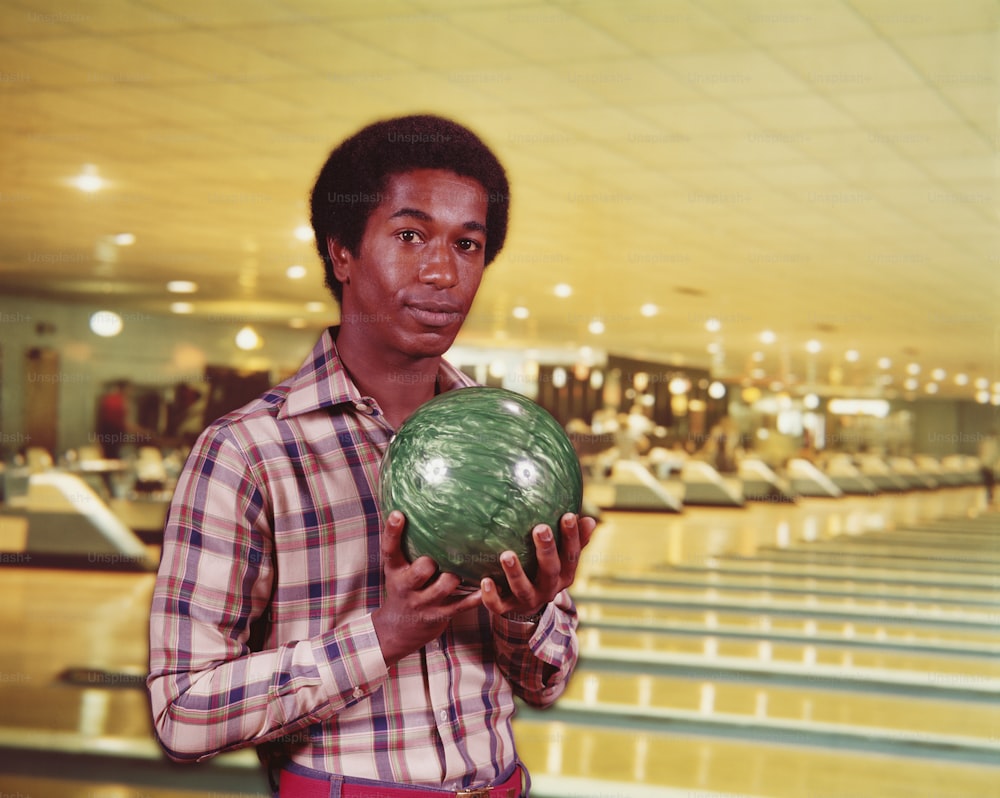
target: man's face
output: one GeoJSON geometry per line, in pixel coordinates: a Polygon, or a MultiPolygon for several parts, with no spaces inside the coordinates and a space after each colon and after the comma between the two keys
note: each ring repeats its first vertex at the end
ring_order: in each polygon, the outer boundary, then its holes
{"type": "Polygon", "coordinates": [[[366,341],[388,353],[398,353],[408,357],[440,356],[451,346],[471,306],[483,275],[486,234],[487,197],[479,182],[444,170],[426,169],[390,176],[381,204],[371,213],[356,257],[334,242],[329,243],[338,279],[342,280],[341,325],[362,327],[366,341]]]}

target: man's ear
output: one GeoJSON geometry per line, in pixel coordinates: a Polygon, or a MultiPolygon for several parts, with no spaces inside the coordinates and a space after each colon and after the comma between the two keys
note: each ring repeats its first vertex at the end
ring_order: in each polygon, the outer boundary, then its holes
{"type": "Polygon", "coordinates": [[[334,275],[339,282],[344,283],[349,282],[350,270],[354,259],[352,254],[349,249],[331,237],[327,236],[327,251],[333,265],[334,275]]]}

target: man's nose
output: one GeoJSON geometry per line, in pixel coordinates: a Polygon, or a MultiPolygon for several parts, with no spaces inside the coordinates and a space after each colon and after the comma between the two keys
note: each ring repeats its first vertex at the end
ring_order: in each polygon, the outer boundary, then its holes
{"type": "Polygon", "coordinates": [[[427,251],[426,258],[420,272],[420,278],[422,282],[435,285],[440,288],[453,287],[458,281],[458,271],[455,261],[455,251],[445,242],[435,243],[427,251]]]}

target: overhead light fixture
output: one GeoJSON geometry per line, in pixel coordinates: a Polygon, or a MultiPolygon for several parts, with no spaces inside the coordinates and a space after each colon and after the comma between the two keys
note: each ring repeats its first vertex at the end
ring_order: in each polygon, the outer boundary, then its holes
{"type": "Polygon", "coordinates": [[[174,302],[170,304],[170,311],[176,314],[190,314],[194,312],[194,305],[189,302],[182,302],[174,302]]]}
{"type": "Polygon", "coordinates": [[[644,303],[640,308],[640,313],[645,317],[652,317],[657,315],[659,311],[659,307],[652,303],[644,303]]]}
{"type": "Polygon", "coordinates": [[[105,181],[99,176],[96,165],[91,164],[84,165],[80,175],[73,179],[72,183],[80,190],[89,193],[93,193],[104,187],[105,181]]]}
{"type": "Polygon", "coordinates": [[[113,236],[114,243],[119,246],[130,246],[134,244],[136,240],[135,234],[130,233],[120,233],[113,236]]]}
{"type": "Polygon", "coordinates": [[[845,352],[844,356],[846,361],[851,362],[858,362],[860,355],[858,351],[853,349],[845,352]]]}
{"type": "Polygon", "coordinates": [[[822,346],[820,342],[815,339],[811,339],[806,343],[805,347],[808,352],[815,354],[822,350],[822,346]]]}
{"type": "Polygon", "coordinates": [[[678,376],[670,379],[668,383],[668,389],[671,395],[676,396],[687,394],[691,386],[690,382],[686,377],[678,376]]]}
{"type": "Polygon", "coordinates": [[[123,326],[123,319],[119,314],[113,311],[103,310],[91,315],[89,325],[92,332],[101,337],[114,337],[121,333],[123,326]]]}
{"type": "Polygon", "coordinates": [[[290,265],[286,270],[286,276],[290,279],[296,280],[304,278],[307,274],[307,270],[305,266],[298,264],[290,265]]]}
{"type": "Polygon", "coordinates": [[[517,306],[512,309],[512,314],[514,318],[521,319],[527,319],[530,314],[529,308],[522,306],[517,306]]]}
{"type": "Polygon", "coordinates": [[[713,381],[708,388],[708,395],[714,399],[722,399],[726,394],[726,387],[721,381],[713,381]]]}
{"type": "Polygon", "coordinates": [[[878,360],[878,367],[881,369],[888,369],[891,367],[892,363],[891,359],[887,357],[883,357],[878,360]]]}
{"type": "Polygon", "coordinates": [[[932,371],[931,376],[934,381],[939,382],[945,379],[946,375],[945,369],[937,368],[932,371]]]}
{"type": "Polygon", "coordinates": [[[716,318],[709,318],[705,323],[705,329],[709,332],[716,332],[720,331],[722,325],[720,320],[716,318]]]}
{"type": "Polygon", "coordinates": [[[828,407],[831,414],[845,416],[863,415],[884,418],[888,416],[890,408],[889,402],[881,399],[837,399],[829,400],[828,407]]]}
{"type": "Polygon", "coordinates": [[[167,282],[167,290],[172,293],[195,293],[198,289],[197,283],[191,281],[181,280],[175,280],[167,282]]]}
{"type": "Polygon", "coordinates": [[[589,323],[588,328],[589,332],[596,335],[603,334],[605,330],[605,326],[603,322],[599,319],[594,319],[589,323]]]}
{"type": "Polygon", "coordinates": [[[238,348],[245,351],[249,351],[260,348],[263,342],[260,336],[249,324],[239,330],[235,337],[235,342],[238,348]]]}
{"type": "Polygon", "coordinates": [[[554,288],[554,293],[557,297],[566,298],[572,295],[572,288],[569,284],[563,283],[559,283],[554,288]]]}
{"type": "Polygon", "coordinates": [[[311,313],[316,313],[323,312],[326,307],[325,303],[317,301],[314,301],[306,303],[306,310],[311,313]]]}
{"type": "Polygon", "coordinates": [[[761,332],[759,337],[761,342],[765,344],[769,344],[774,343],[776,339],[776,335],[773,331],[769,330],[765,330],[761,332]]]}
{"type": "Polygon", "coordinates": [[[314,232],[311,226],[307,224],[301,224],[294,229],[294,237],[303,242],[309,241],[314,239],[314,232]]]}

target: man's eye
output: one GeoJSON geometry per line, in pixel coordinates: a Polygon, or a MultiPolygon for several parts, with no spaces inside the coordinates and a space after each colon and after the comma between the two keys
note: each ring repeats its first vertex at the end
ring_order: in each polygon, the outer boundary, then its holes
{"type": "Polygon", "coordinates": [[[457,243],[457,245],[461,250],[469,252],[477,251],[483,247],[478,241],[471,239],[460,239],[457,243]]]}
{"type": "Polygon", "coordinates": [[[401,240],[408,243],[415,243],[422,240],[420,235],[417,231],[411,230],[404,230],[397,234],[401,240]]]}

